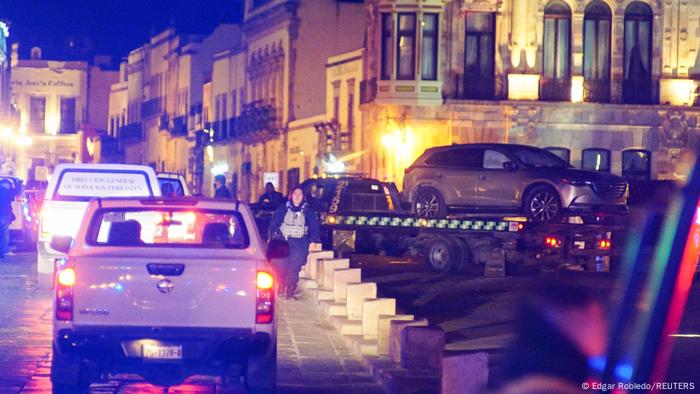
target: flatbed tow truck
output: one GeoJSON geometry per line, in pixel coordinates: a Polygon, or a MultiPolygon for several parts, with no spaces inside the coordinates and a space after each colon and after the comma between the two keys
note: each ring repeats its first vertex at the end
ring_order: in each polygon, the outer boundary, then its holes
{"type": "MultiPolygon", "coordinates": [[[[379,253],[398,256],[423,256],[429,268],[440,273],[461,272],[476,264],[484,265],[484,274],[497,276],[520,272],[529,266],[547,266],[555,268],[562,265],[570,265],[593,271],[609,270],[611,259],[618,254],[615,239],[622,227],[608,224],[585,224],[577,217],[562,216],[556,223],[536,224],[521,216],[463,215],[438,219],[425,219],[414,216],[401,207],[398,190],[394,184],[363,177],[312,178],[302,184],[310,202],[322,223],[322,236],[324,248],[331,248],[341,254],[356,252],[363,253],[379,253]]],[[[270,213],[255,203],[253,207],[261,224],[270,213]]],[[[263,224],[260,228],[264,234],[267,227],[263,224]]]]}

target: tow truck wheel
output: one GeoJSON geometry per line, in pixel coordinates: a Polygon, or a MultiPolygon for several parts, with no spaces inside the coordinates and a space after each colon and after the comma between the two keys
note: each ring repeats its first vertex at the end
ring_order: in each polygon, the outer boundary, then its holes
{"type": "Polygon", "coordinates": [[[431,219],[434,218],[444,218],[447,214],[447,208],[442,194],[434,188],[430,187],[421,187],[416,193],[413,204],[413,210],[418,217],[431,219]]]}
{"type": "Polygon", "coordinates": [[[426,258],[428,266],[432,271],[439,273],[446,273],[458,267],[461,262],[461,257],[460,248],[455,241],[442,237],[437,237],[428,244],[426,250],[426,258]]]}

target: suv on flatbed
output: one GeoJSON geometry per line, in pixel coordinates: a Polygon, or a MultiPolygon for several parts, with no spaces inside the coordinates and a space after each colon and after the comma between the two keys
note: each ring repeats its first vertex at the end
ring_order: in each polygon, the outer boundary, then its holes
{"type": "Polygon", "coordinates": [[[185,198],[121,198],[117,199],[93,199],[89,204],[75,237],[54,236],[51,247],[68,255],[58,264],[54,294],[52,380],[55,392],[73,392],[111,373],[135,373],[156,384],[171,385],[180,383],[189,375],[204,374],[221,376],[223,384],[244,381],[251,390],[274,391],[276,374],[276,326],[274,281],[264,247],[248,207],[235,202],[185,198]]]}
{"type": "Polygon", "coordinates": [[[627,213],[628,183],[621,177],[608,173],[576,169],[557,156],[543,149],[522,145],[493,143],[489,144],[468,144],[437,147],[426,150],[405,172],[403,188],[403,199],[411,205],[413,213],[425,218],[442,218],[451,212],[469,212],[498,214],[523,213],[529,216],[534,222],[547,223],[554,221],[564,213],[580,215],[593,215],[605,213],[627,213]]]}

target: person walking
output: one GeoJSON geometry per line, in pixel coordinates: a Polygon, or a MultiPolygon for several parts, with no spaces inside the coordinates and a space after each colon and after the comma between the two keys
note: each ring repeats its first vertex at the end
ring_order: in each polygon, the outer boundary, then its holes
{"type": "Polygon", "coordinates": [[[6,179],[2,179],[0,182],[0,259],[3,259],[9,251],[9,226],[15,218],[14,217],[12,209],[12,201],[14,200],[16,192],[13,187],[12,183],[6,179]]]}
{"type": "Polygon", "coordinates": [[[289,245],[289,254],[287,259],[277,267],[277,275],[280,283],[279,294],[286,295],[286,299],[293,299],[299,278],[299,273],[302,267],[306,262],[309,251],[320,249],[320,224],[313,211],[305,201],[303,190],[300,186],[295,186],[290,193],[287,202],[279,207],[274,213],[269,226],[270,239],[285,239],[289,245]]]}
{"type": "Polygon", "coordinates": [[[226,186],[226,179],[224,175],[220,174],[216,175],[214,184],[215,190],[215,198],[231,199],[232,198],[231,194],[229,190],[226,186]]]}

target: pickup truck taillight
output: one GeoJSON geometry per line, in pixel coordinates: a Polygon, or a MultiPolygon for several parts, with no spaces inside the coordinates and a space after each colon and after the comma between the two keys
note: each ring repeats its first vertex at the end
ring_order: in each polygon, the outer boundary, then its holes
{"type": "Polygon", "coordinates": [[[67,266],[58,271],[56,278],[56,292],[55,309],[56,319],[59,320],[68,321],[73,320],[73,288],[76,280],[74,268],[67,266]]]}
{"type": "Polygon", "coordinates": [[[272,323],[274,315],[274,281],[273,277],[270,273],[263,271],[258,271],[256,279],[257,294],[256,301],[256,324],[267,324],[272,323]]]}

